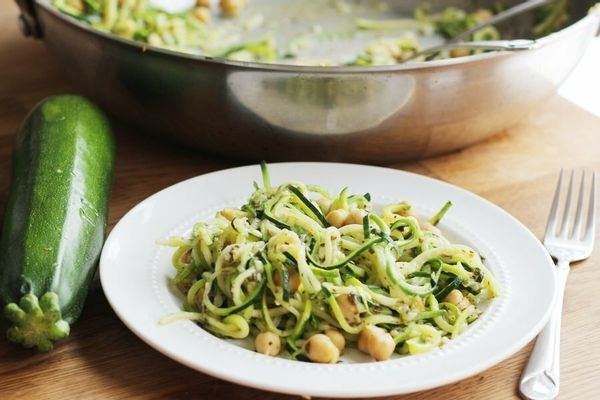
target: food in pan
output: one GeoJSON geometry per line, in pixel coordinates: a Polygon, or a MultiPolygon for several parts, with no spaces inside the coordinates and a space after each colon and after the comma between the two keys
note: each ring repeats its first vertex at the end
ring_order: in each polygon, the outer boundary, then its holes
{"type": "Polygon", "coordinates": [[[499,286],[477,252],[467,246],[451,243],[436,226],[452,205],[448,201],[432,219],[420,220],[414,207],[406,202],[391,203],[376,212],[370,194],[352,195],[345,189],[335,197],[322,187],[295,181],[272,187],[267,169],[263,163],[262,187],[255,183],[255,191],[241,208],[222,209],[213,221],[196,223],[189,237],[169,239],[159,244],[176,247],[172,259],[176,274],[171,283],[185,296],[184,311],[164,318],[163,323],[184,319],[196,321],[200,326],[221,337],[237,339],[254,338],[256,352],[274,356],[285,350],[292,359],[335,364],[346,347],[355,347],[379,361],[388,359],[396,352],[409,355],[427,352],[442,346],[458,336],[481,316],[490,300],[499,295],[499,286]]]}
{"type": "MultiPolygon", "coordinates": [[[[416,9],[412,17],[398,19],[387,2],[370,0],[350,1],[309,0],[300,2],[282,2],[278,4],[280,17],[276,22],[264,16],[265,4],[243,0],[223,0],[219,2],[208,0],[181,0],[184,7],[174,10],[168,1],[126,0],[53,0],[53,5],[61,11],[96,29],[151,46],[211,57],[240,61],[330,66],[341,65],[387,65],[403,62],[420,50],[454,36],[488,19],[504,7],[500,4],[492,10],[480,8],[471,13],[451,6],[439,12],[430,12],[426,4],[416,9]]],[[[533,34],[540,36],[547,34],[566,24],[568,20],[568,0],[558,0],[538,11],[533,34]]],[[[502,37],[495,27],[488,27],[472,35],[471,41],[496,40],[502,37]]],[[[455,49],[437,54],[436,58],[457,57],[472,54],[469,50],[455,49]]]]}

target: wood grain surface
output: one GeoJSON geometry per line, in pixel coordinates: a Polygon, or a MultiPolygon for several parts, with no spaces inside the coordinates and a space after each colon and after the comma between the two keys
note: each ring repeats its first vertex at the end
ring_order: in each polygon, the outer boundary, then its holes
{"type": "MultiPolygon", "coordinates": [[[[293,398],[234,385],[191,370],[176,363],[150,348],[129,331],[111,310],[100,288],[96,282],[80,320],[75,326],[70,337],[49,354],[39,354],[13,346],[0,337],[0,399],[216,399],[220,398],[265,399],[293,398]]],[[[390,166],[426,175],[452,183],[483,196],[513,214],[540,238],[544,227],[552,194],[560,168],[594,169],[600,172],[600,119],[579,109],[565,100],[555,96],[519,126],[464,151],[424,161],[390,166]]],[[[3,0],[0,5],[0,207],[4,207],[9,183],[10,155],[14,133],[27,112],[45,96],[77,91],[41,42],[23,38],[16,26],[17,9],[11,0],[3,0]]],[[[147,137],[142,133],[116,125],[118,148],[115,185],[110,210],[110,226],[114,225],[125,212],[152,193],[186,178],[236,165],[235,161],[207,157],[195,151],[147,137]]],[[[577,265],[569,280],[565,301],[562,343],[562,382],[561,399],[600,399],[600,331],[600,298],[597,294],[600,280],[599,245],[588,261],[577,265]]],[[[531,349],[530,344],[514,356],[475,377],[442,388],[393,399],[516,399],[518,379],[531,349]]]]}

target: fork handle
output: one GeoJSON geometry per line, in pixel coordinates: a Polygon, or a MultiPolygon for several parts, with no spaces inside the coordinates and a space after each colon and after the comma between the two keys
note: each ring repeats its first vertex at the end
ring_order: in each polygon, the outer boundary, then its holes
{"type": "Polygon", "coordinates": [[[523,398],[530,400],[549,400],[554,399],[558,396],[560,383],[560,334],[563,300],[565,287],[570,268],[568,262],[564,261],[559,261],[557,265],[557,275],[558,295],[556,301],[550,320],[538,336],[533,350],[521,378],[519,389],[523,398]]]}

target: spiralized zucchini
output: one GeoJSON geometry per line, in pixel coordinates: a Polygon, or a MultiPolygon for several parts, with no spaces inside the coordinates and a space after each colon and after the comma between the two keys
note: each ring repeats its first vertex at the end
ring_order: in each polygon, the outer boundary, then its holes
{"type": "Polygon", "coordinates": [[[375,210],[369,194],[351,196],[346,188],[337,196],[332,196],[325,188],[294,181],[277,186],[271,186],[266,164],[262,164],[263,186],[255,185],[255,191],[241,208],[220,210],[213,221],[196,223],[189,238],[172,238],[159,244],[175,247],[172,263],[176,273],[172,282],[186,298],[182,313],[166,317],[163,323],[181,319],[192,320],[219,337],[240,339],[270,332],[268,345],[277,345],[276,351],[261,351],[272,355],[279,351],[279,341],[293,360],[316,360],[317,344],[328,341],[321,334],[311,347],[306,344],[315,334],[326,333],[330,338],[337,330],[338,353],[358,340],[359,348],[378,359],[388,359],[393,350],[401,354],[418,354],[438,348],[457,336],[480,317],[487,302],[499,294],[499,287],[477,252],[469,247],[450,243],[435,226],[451,206],[449,202],[430,220],[421,220],[412,205],[406,202],[386,205],[379,213],[375,210]],[[391,351],[380,357],[382,347],[366,333],[379,335],[385,344],[392,342],[391,351]]]}

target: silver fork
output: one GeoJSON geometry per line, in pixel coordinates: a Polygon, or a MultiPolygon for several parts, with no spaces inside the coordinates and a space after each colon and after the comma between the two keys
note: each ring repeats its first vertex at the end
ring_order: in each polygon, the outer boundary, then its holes
{"type": "Polygon", "coordinates": [[[563,184],[563,171],[561,171],[544,237],[544,244],[549,253],[557,260],[558,294],[557,301],[551,317],[548,323],[538,336],[535,346],[520,381],[520,392],[524,398],[532,400],[547,400],[556,398],[559,392],[560,380],[560,331],[563,299],[565,286],[570,269],[570,263],[585,260],[592,254],[595,236],[595,206],[596,200],[595,171],[592,175],[587,217],[584,217],[585,171],[582,175],[575,213],[575,220],[572,225],[571,212],[574,172],[571,173],[567,195],[560,225],[558,227],[560,194],[563,184]]]}

